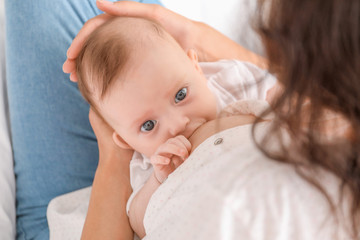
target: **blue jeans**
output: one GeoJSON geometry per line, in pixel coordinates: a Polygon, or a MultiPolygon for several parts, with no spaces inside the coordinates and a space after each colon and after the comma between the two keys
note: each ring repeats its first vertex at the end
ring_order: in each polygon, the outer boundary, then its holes
{"type": "MultiPolygon", "coordinates": [[[[62,72],[62,65],[66,58],[66,52],[76,34],[87,20],[100,13],[95,4],[95,0],[38,0],[34,1],[6,0],[6,50],[8,90],[12,138],[15,163],[16,186],[17,222],[17,239],[49,239],[49,232],[46,217],[46,211],[49,201],[56,196],[91,185],[98,162],[98,150],[96,140],[88,120],[88,105],[82,98],[77,88],[77,84],[69,81],[68,75],[62,72]]],[[[158,3],[157,0],[149,0],[144,2],[158,3]]]]}

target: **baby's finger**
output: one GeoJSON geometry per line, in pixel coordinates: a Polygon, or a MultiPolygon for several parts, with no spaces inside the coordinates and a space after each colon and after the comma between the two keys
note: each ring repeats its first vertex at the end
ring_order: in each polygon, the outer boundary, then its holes
{"type": "Polygon", "coordinates": [[[181,165],[184,161],[184,159],[176,156],[175,156],[171,159],[173,166],[174,164],[175,169],[181,165]]]}
{"type": "Polygon", "coordinates": [[[187,158],[191,149],[191,144],[184,136],[180,135],[178,137],[172,138],[167,141],[168,144],[172,144],[175,145],[184,150],[184,155],[182,155],[183,158],[187,158]]]}
{"type": "Polygon", "coordinates": [[[185,158],[188,156],[188,152],[185,148],[174,143],[171,143],[167,142],[167,143],[160,146],[156,153],[156,155],[161,155],[170,158],[173,156],[178,156],[184,158],[185,158]]]}
{"type": "Polygon", "coordinates": [[[179,136],[174,137],[183,144],[188,151],[192,150],[191,149],[191,144],[189,140],[184,136],[182,135],[177,135],[179,136]]]}
{"type": "Polygon", "coordinates": [[[153,155],[150,159],[151,163],[154,165],[168,165],[170,163],[170,159],[166,157],[159,155],[153,155]]]}

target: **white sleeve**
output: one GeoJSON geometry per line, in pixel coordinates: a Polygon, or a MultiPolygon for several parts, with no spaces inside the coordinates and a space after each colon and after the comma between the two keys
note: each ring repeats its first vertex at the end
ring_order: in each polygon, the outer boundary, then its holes
{"type": "Polygon", "coordinates": [[[265,100],[269,89],[273,87],[276,82],[276,78],[267,71],[260,68],[253,64],[246,62],[241,62],[237,60],[222,60],[217,62],[203,63],[199,63],[208,81],[208,86],[217,98],[219,111],[229,104],[239,100],[265,100]]]}
{"type": "Polygon", "coordinates": [[[264,70],[251,63],[247,62],[241,62],[237,61],[237,65],[241,65],[247,69],[247,73],[249,77],[244,79],[247,85],[248,83],[249,88],[245,88],[247,91],[247,97],[250,99],[256,99],[265,100],[267,95],[267,91],[273,87],[277,81],[275,77],[266,70],[264,70]]]}
{"type": "Polygon", "coordinates": [[[130,181],[133,191],[129,198],[127,202],[126,209],[127,214],[128,214],[130,207],[132,201],[138,192],[144,185],[149,178],[153,171],[153,168],[151,164],[150,159],[147,158],[143,155],[138,152],[135,151],[133,155],[132,159],[130,162],[130,181]]]}

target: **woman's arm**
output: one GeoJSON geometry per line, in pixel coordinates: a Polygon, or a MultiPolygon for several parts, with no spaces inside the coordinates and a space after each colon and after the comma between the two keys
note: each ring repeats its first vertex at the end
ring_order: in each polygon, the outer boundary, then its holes
{"type": "Polygon", "coordinates": [[[119,1],[114,3],[103,0],[98,0],[97,3],[98,8],[106,13],[89,20],[80,31],[69,48],[67,55],[68,59],[65,62],[63,68],[64,72],[71,73],[70,77],[73,81],[77,80],[75,72],[75,61],[87,37],[100,25],[106,22],[112,16],[122,16],[147,18],[159,23],[176,39],[183,49],[187,50],[192,48],[197,50],[200,61],[215,61],[221,59],[236,59],[250,62],[262,68],[267,68],[267,64],[266,59],[246,49],[221,33],[204,23],[193,21],[156,4],[144,4],[136,2],[124,1],[119,1]]]}
{"type": "Polygon", "coordinates": [[[89,206],[81,239],[116,239],[133,240],[133,232],[130,226],[126,211],[126,203],[131,192],[129,173],[129,162],[133,152],[120,149],[112,142],[112,129],[107,125],[90,109],[89,118],[98,140],[99,150],[99,164],[95,176],[92,189],[89,206]]]}
{"type": "Polygon", "coordinates": [[[191,25],[193,30],[189,35],[193,34],[192,38],[194,38],[193,46],[199,54],[199,60],[208,62],[212,61],[216,61],[222,59],[237,59],[237,60],[250,62],[256,65],[261,68],[266,69],[268,67],[266,59],[254,53],[240,45],[218,31],[206,24],[205,23],[192,21],[191,25]]]}

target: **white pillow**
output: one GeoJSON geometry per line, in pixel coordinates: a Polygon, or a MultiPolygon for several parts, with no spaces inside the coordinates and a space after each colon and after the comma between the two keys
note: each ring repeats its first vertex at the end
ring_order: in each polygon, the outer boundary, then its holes
{"type": "Polygon", "coordinates": [[[4,42],[5,38],[4,9],[4,0],[0,0],[0,191],[1,195],[0,200],[0,239],[15,239],[15,233],[15,179],[13,167],[13,162],[10,138],[9,121],[9,115],[7,101],[5,74],[5,59],[4,42]]]}

